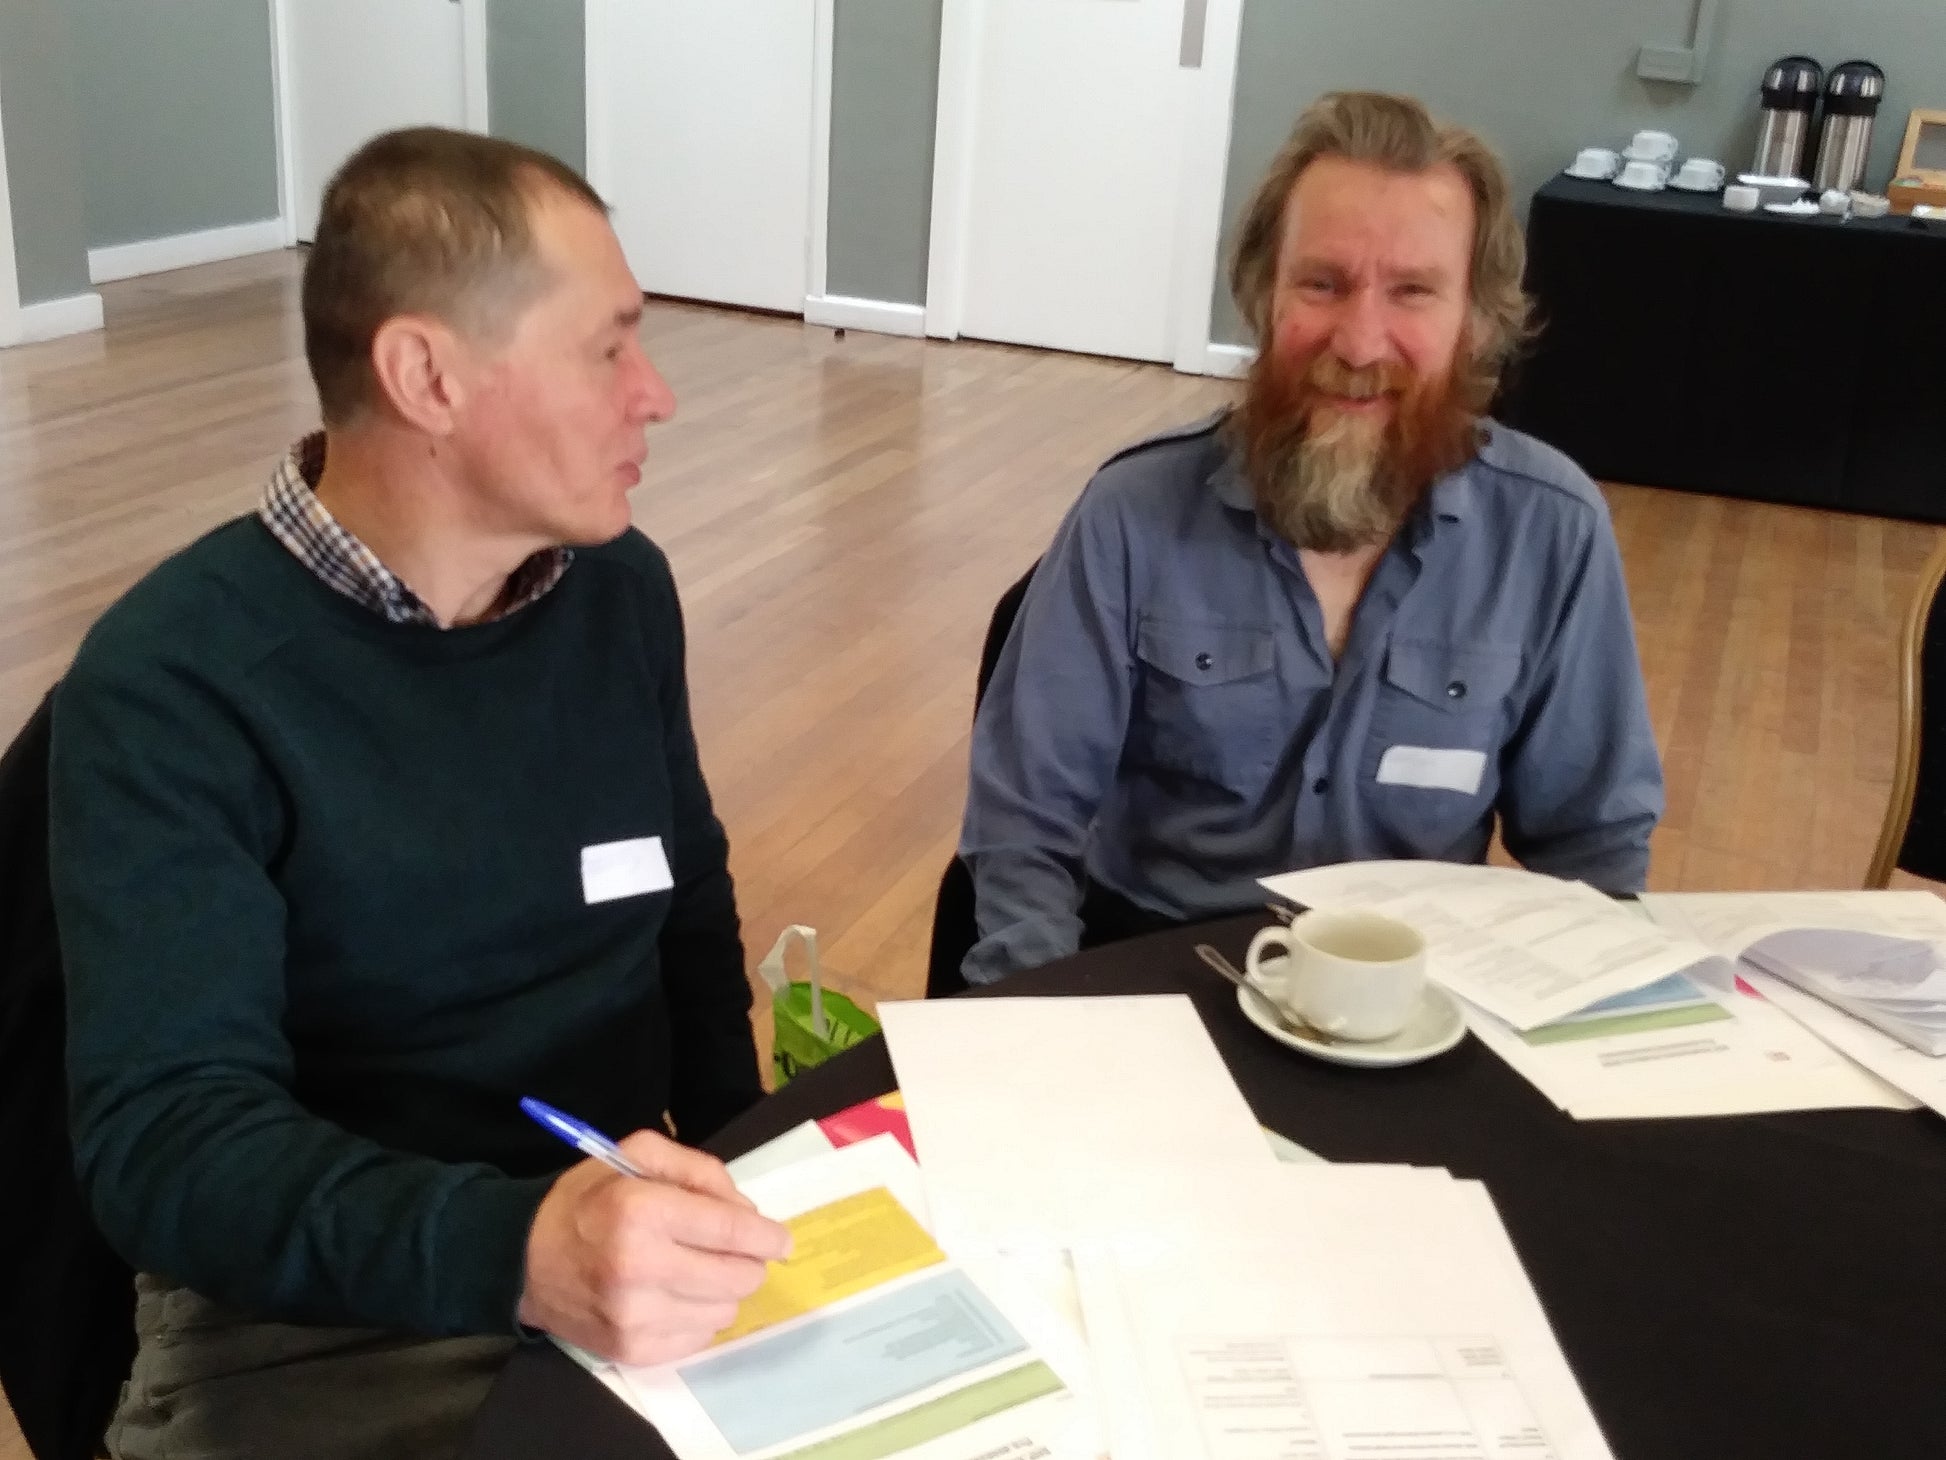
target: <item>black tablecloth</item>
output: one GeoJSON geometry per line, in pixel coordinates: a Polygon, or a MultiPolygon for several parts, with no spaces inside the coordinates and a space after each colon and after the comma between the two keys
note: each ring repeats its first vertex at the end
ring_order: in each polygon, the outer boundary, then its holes
{"type": "Polygon", "coordinates": [[[1516,369],[1497,414],[1565,451],[1596,479],[1946,522],[1946,224],[1899,218],[1845,221],[1731,213],[1716,195],[1635,192],[1559,176],[1534,194],[1528,223],[1528,282],[1544,327],[1531,356],[1516,369]]]}
{"type": "MultiPolygon", "coordinates": [[[[1259,1120],[1329,1159],[1436,1164],[1487,1183],[1614,1453],[1623,1460],[1809,1460],[1813,1457],[1940,1460],[1946,1447],[1946,1127],[1929,1112],[1839,1111],[1728,1119],[1582,1123],[1569,1120],[1474,1039],[1424,1065],[1393,1071],[1354,1071],[1314,1061],[1271,1042],[1244,1019],[1230,990],[1192,959],[1190,944],[1204,937],[1239,958],[1255,923],[1247,919],[1097,950],[1007,982],[999,993],[1038,994],[1189,993],[1259,1120]]],[[[558,1351],[536,1346],[513,1359],[484,1406],[465,1460],[666,1456],[658,1436],[558,1351]]],[[[725,1156],[748,1150],[804,1121],[889,1091],[896,1081],[880,1039],[804,1075],[732,1124],[713,1145],[725,1156]]]]}

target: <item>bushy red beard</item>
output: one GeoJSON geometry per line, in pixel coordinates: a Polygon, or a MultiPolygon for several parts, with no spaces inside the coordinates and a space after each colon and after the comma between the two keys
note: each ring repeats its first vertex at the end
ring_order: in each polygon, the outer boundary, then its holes
{"type": "Polygon", "coordinates": [[[1463,464],[1477,450],[1478,430],[1474,393],[1454,372],[1422,377],[1400,362],[1351,369],[1325,348],[1291,362],[1268,350],[1260,351],[1230,425],[1262,517],[1297,548],[1322,552],[1348,552],[1388,541],[1435,480],[1463,464]],[[1393,396],[1391,412],[1347,412],[1334,408],[1329,397],[1369,395],[1378,391],[1393,396]]]}

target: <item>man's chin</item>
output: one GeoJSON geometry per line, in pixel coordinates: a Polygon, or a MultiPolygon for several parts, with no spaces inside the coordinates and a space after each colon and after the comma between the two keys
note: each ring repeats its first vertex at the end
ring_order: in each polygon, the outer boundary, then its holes
{"type": "Polygon", "coordinates": [[[633,515],[626,497],[619,499],[617,505],[606,512],[592,513],[580,520],[563,525],[562,545],[568,547],[596,547],[613,541],[625,533],[633,524],[633,515]]]}

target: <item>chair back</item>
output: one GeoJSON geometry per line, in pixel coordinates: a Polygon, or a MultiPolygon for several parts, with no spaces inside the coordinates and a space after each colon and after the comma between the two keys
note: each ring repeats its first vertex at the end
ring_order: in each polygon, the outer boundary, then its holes
{"type": "Polygon", "coordinates": [[[1900,658],[1899,729],[1892,790],[1882,831],[1865,884],[1869,889],[1886,887],[1894,867],[1931,880],[1946,880],[1946,603],[1939,591],[1946,574],[1946,537],[1942,539],[1926,565],[1902,634],[1900,658]]]}
{"type": "MultiPolygon", "coordinates": [[[[937,896],[929,955],[926,998],[944,997],[967,990],[961,966],[977,939],[974,890],[970,873],[957,855],[948,860],[937,896]]],[[[1038,565],[1038,559],[997,601],[988,626],[976,679],[975,717],[1038,565]]]]}
{"type": "Polygon", "coordinates": [[[100,1236],[78,1183],[67,1116],[64,993],[48,866],[48,780],[53,696],[50,692],[0,761],[0,1171],[6,1172],[6,1198],[0,1201],[0,1381],[22,1433],[36,1460],[87,1460],[96,1455],[120,1387],[129,1374],[135,1345],[133,1273],[100,1236]]]}

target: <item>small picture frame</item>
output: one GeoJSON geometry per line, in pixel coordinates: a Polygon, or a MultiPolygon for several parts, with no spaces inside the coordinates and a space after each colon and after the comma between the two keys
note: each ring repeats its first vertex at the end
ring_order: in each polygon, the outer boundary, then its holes
{"type": "Polygon", "coordinates": [[[1894,176],[1900,182],[1930,189],[1946,189],[1946,109],[1915,108],[1911,111],[1894,176]]]}

